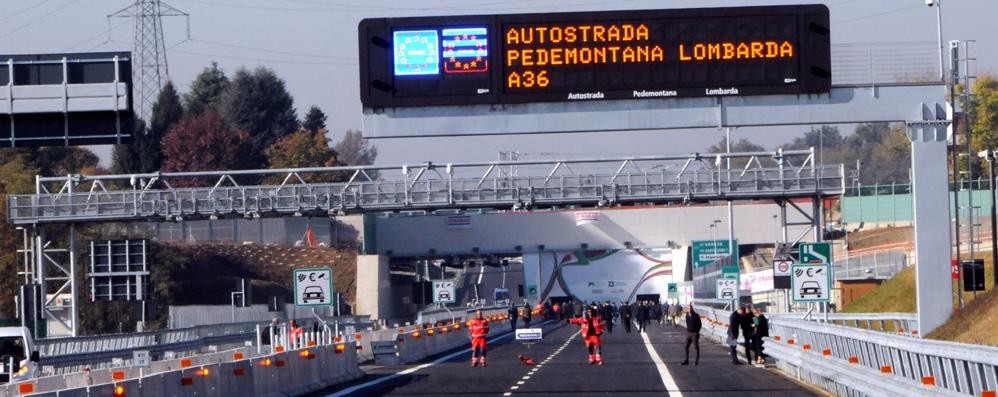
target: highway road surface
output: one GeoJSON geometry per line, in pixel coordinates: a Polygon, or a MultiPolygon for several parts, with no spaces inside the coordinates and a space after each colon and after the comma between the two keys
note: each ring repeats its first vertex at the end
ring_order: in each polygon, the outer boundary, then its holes
{"type": "Polygon", "coordinates": [[[633,330],[628,335],[618,323],[613,333],[604,333],[604,366],[587,365],[587,353],[580,337],[578,326],[552,321],[543,324],[544,339],[529,346],[515,340],[510,332],[489,340],[488,367],[471,368],[470,351],[464,348],[439,355],[418,364],[386,367],[366,366],[367,375],[361,379],[316,393],[311,396],[365,396],[378,395],[401,396],[592,396],[620,395],[627,396],[817,396],[821,394],[778,373],[773,369],[763,369],[748,365],[732,365],[725,346],[701,340],[701,365],[681,366],[685,341],[685,328],[652,324],[644,335],[633,330]],[[534,358],[538,364],[534,366],[525,365],[516,356],[521,354],[534,358]]]}

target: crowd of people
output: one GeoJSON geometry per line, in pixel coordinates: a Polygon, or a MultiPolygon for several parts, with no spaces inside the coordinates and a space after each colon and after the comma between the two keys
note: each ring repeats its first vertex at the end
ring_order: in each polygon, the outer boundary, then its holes
{"type": "MultiPolygon", "coordinates": [[[[686,329],[686,355],[682,365],[690,365],[689,349],[694,347],[693,365],[700,365],[699,334],[702,327],[700,316],[691,305],[684,307],[677,303],[642,300],[635,302],[585,302],[575,299],[564,301],[545,301],[532,308],[526,301],[522,306],[511,306],[509,312],[512,330],[516,330],[518,319],[523,322],[524,327],[529,327],[534,313],[544,320],[557,320],[579,325],[582,337],[589,355],[589,364],[603,365],[601,335],[605,332],[612,333],[615,324],[622,325],[625,333],[630,333],[635,325],[638,333],[646,332],[652,321],[660,326],[678,327],[683,322],[686,329]]],[[[756,364],[765,364],[763,338],[768,337],[768,320],[759,308],[745,306],[733,312],[729,318],[727,343],[730,348],[731,359],[734,364],[741,364],[737,356],[737,348],[740,335],[747,360],[756,364]]]]}

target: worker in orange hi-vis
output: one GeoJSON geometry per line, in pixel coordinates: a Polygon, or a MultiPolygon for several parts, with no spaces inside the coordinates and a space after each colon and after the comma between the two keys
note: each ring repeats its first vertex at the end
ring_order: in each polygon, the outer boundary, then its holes
{"type": "Polygon", "coordinates": [[[472,358],[472,366],[475,367],[479,365],[486,366],[486,352],[487,348],[486,341],[486,337],[489,331],[489,321],[484,318],[481,310],[477,310],[475,318],[472,319],[467,323],[471,338],[472,358]]]}
{"type": "Polygon", "coordinates": [[[581,335],[583,338],[589,354],[588,360],[589,364],[603,365],[601,351],[602,343],[600,337],[604,330],[604,322],[601,317],[596,315],[594,308],[590,307],[585,313],[583,317],[570,318],[567,321],[572,324],[576,324],[581,326],[581,335]]]}

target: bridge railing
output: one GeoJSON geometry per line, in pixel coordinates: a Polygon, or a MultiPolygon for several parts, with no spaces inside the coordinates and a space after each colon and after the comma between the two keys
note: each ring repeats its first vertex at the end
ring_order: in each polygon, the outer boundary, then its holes
{"type": "Polygon", "coordinates": [[[8,219],[14,223],[106,221],[152,219],[181,220],[187,217],[212,217],[235,216],[252,218],[274,213],[288,215],[301,214],[465,207],[500,207],[523,208],[570,204],[601,206],[616,203],[682,201],[734,198],[781,198],[840,194],[844,190],[842,166],[815,166],[813,150],[700,155],[628,157],[623,158],[472,163],[439,165],[431,163],[395,167],[379,166],[331,167],[318,168],[224,171],[53,177],[37,177],[36,194],[8,196],[8,219]],[[746,163],[741,169],[724,170],[717,166],[727,158],[746,163]],[[520,175],[519,170],[531,166],[548,170],[535,175],[520,175]],[[281,183],[261,184],[282,179],[281,183]]]}
{"type": "MultiPolygon", "coordinates": [[[[149,350],[154,356],[167,351],[178,352],[196,352],[210,345],[241,344],[255,341],[258,326],[268,324],[265,322],[246,322],[240,323],[205,325],[179,329],[169,329],[150,332],[108,335],[99,335],[39,340],[35,343],[44,365],[53,367],[58,372],[72,371],[79,367],[88,366],[98,367],[100,363],[106,363],[116,358],[131,358],[133,350],[149,350]]],[[[370,324],[366,316],[341,316],[326,321],[337,322],[342,326],[351,325],[358,329],[370,324]]]]}
{"type": "MultiPolygon", "coordinates": [[[[862,390],[895,390],[886,394],[904,394],[908,391],[923,395],[981,395],[982,391],[998,389],[998,348],[994,347],[915,338],[900,334],[797,319],[776,315],[770,317],[770,337],[766,339],[764,352],[776,360],[782,369],[831,390],[866,393],[862,390]]],[[[704,331],[709,337],[722,343],[725,339],[729,312],[705,306],[696,308],[705,319],[704,331]]],[[[843,314],[839,319],[849,316],[855,321],[874,321],[891,316],[897,317],[896,321],[907,321],[908,314],[891,313],[878,315],[843,314]]]]}
{"type": "Polygon", "coordinates": [[[833,274],[837,280],[889,279],[909,265],[909,256],[905,250],[898,249],[884,252],[873,252],[852,256],[833,262],[833,274]]]}

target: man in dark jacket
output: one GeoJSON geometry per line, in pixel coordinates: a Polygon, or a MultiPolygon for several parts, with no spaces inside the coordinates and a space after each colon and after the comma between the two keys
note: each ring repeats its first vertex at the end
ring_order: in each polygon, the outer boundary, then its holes
{"type": "Polygon", "coordinates": [[[753,346],[756,356],[756,364],[764,364],[765,362],[763,355],[763,338],[769,336],[768,327],[768,320],[762,313],[760,309],[756,308],[754,311],[754,332],[752,336],[753,346]]]}
{"type": "Polygon", "coordinates": [[[608,301],[601,306],[600,313],[604,321],[606,329],[610,333],[612,333],[613,325],[613,311],[612,307],[608,301]]]}
{"type": "Polygon", "coordinates": [[[738,310],[733,310],[729,318],[729,322],[727,331],[728,343],[733,364],[737,365],[741,364],[737,357],[737,345],[741,323],[741,316],[738,310]]]}
{"type": "Polygon", "coordinates": [[[624,326],[626,334],[631,332],[631,319],[632,315],[631,306],[627,302],[623,302],[625,303],[620,307],[620,315],[621,321],[624,326]]]}
{"type": "Polygon", "coordinates": [[[743,345],[745,349],[746,360],[751,363],[752,361],[752,346],[751,337],[753,334],[753,317],[751,311],[747,306],[742,306],[740,314],[740,326],[744,342],[743,345]]]}
{"type": "Polygon", "coordinates": [[[511,305],[509,309],[508,308],[508,313],[510,318],[510,322],[512,330],[513,331],[515,332],[518,318],[518,309],[516,305],[511,305]]]}
{"type": "Polygon", "coordinates": [[[687,312],[685,318],[687,333],[685,351],[685,358],[681,365],[689,365],[689,349],[691,344],[694,346],[696,354],[694,364],[695,366],[699,364],[700,351],[699,346],[699,333],[702,327],[700,316],[694,309],[692,304],[690,304],[687,312]]]}
{"type": "Polygon", "coordinates": [[[649,320],[649,313],[648,306],[647,302],[640,302],[637,307],[636,319],[638,323],[638,332],[644,332],[645,327],[649,320]]]}

